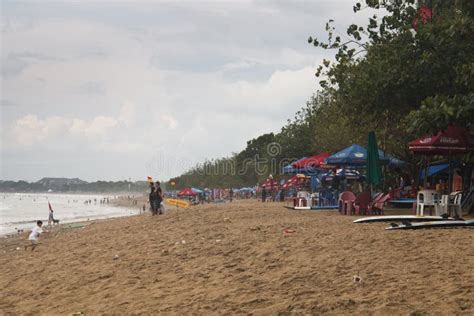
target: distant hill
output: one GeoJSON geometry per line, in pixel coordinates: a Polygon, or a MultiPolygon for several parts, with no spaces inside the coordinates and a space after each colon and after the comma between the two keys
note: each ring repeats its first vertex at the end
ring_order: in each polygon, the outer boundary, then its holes
{"type": "Polygon", "coordinates": [[[40,184],[45,187],[45,188],[50,189],[61,187],[65,185],[69,186],[70,185],[76,185],[85,184],[89,183],[78,178],[55,178],[45,177],[36,182],[36,183],[40,184]]]}
{"type": "Polygon", "coordinates": [[[76,178],[58,178],[46,177],[36,182],[16,181],[4,181],[0,180],[0,192],[63,192],[93,192],[97,193],[114,192],[146,192],[148,189],[148,185],[146,181],[138,181],[134,182],[124,181],[103,181],[89,182],[76,178]]]}

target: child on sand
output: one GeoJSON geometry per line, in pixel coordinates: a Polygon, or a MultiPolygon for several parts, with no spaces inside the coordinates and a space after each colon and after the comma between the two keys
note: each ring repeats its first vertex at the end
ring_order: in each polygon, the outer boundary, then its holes
{"type": "Polygon", "coordinates": [[[33,251],[39,243],[38,236],[44,232],[45,233],[47,233],[47,231],[43,231],[42,228],[43,223],[41,222],[43,221],[39,220],[37,221],[37,225],[32,229],[28,239],[29,240],[29,244],[24,247],[26,252],[28,247],[31,247],[32,252],[33,251]]]}

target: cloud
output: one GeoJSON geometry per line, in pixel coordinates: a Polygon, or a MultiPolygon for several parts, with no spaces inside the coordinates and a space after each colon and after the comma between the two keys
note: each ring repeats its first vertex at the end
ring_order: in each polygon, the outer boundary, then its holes
{"type": "Polygon", "coordinates": [[[118,122],[117,120],[111,117],[101,116],[96,117],[89,123],[83,120],[77,119],[72,120],[72,123],[69,129],[70,133],[78,135],[83,135],[88,137],[105,136],[106,132],[108,132],[113,127],[117,126],[118,122]]]}
{"type": "Polygon", "coordinates": [[[305,42],[309,35],[324,37],[324,23],[333,16],[346,24],[353,23],[352,0],[305,2],[291,5],[283,2],[178,2],[170,3],[141,1],[139,6],[133,0],[110,3],[90,1],[21,2],[6,2],[1,13],[1,65],[2,115],[1,138],[2,172],[5,178],[37,179],[50,174],[96,179],[139,178],[147,172],[147,162],[154,159],[156,151],[173,154],[167,159],[183,161],[159,173],[161,179],[177,175],[194,163],[204,159],[225,156],[242,149],[248,140],[262,133],[275,132],[306,102],[318,87],[313,71],[323,58],[328,58],[333,53],[316,49],[305,42]]]}
{"type": "Polygon", "coordinates": [[[136,116],[136,108],[134,104],[128,101],[126,101],[121,108],[120,111],[118,119],[119,122],[125,125],[125,127],[131,127],[135,124],[136,116]]]}
{"type": "Polygon", "coordinates": [[[39,119],[36,115],[30,114],[17,120],[11,130],[10,137],[10,144],[15,144],[21,146],[29,146],[35,143],[41,142],[47,139],[49,137],[59,136],[67,127],[70,123],[69,120],[56,116],[48,118],[44,120],[39,119]]]}
{"type": "Polygon", "coordinates": [[[175,129],[177,127],[178,123],[176,119],[170,115],[161,115],[161,120],[165,122],[168,126],[171,129],[175,129]]]}

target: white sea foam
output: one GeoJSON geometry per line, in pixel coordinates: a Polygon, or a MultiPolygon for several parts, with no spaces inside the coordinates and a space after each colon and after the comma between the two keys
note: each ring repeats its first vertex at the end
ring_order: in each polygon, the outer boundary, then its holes
{"type": "Polygon", "coordinates": [[[28,229],[32,228],[37,220],[42,220],[46,225],[49,212],[48,201],[50,202],[54,211],[54,217],[64,223],[82,221],[90,219],[94,219],[125,216],[136,214],[138,213],[138,207],[131,209],[115,207],[110,204],[101,204],[100,200],[108,197],[110,202],[115,196],[107,195],[64,194],[57,194],[45,193],[39,194],[27,193],[0,193],[0,235],[11,233],[16,231],[16,229],[28,229]],[[91,200],[92,204],[85,204],[86,200],[91,200]]]}

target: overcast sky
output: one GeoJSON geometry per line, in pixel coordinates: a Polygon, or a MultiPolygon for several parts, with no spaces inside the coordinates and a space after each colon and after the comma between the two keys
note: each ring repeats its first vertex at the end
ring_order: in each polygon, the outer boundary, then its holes
{"type": "Polygon", "coordinates": [[[203,159],[228,156],[243,149],[247,140],[269,132],[277,132],[310,97],[319,86],[313,72],[323,59],[334,54],[313,47],[306,42],[310,35],[324,37],[324,25],[328,19],[333,18],[342,34],[350,23],[364,21],[367,12],[354,14],[352,10],[353,0],[289,1],[245,1],[223,2],[181,1],[173,2],[151,1],[2,1],[1,19],[1,179],[35,181],[43,177],[78,177],[87,181],[124,179],[143,180],[149,175],[162,180],[175,176],[203,159]]]}

